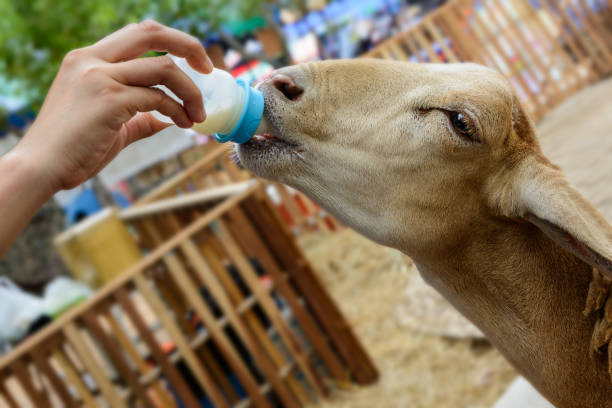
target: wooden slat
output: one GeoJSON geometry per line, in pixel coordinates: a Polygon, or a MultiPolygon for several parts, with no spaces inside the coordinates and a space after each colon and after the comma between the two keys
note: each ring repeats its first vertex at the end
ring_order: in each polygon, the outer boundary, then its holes
{"type": "MultiPolygon", "coordinates": [[[[556,59],[561,62],[563,67],[556,65],[562,81],[567,84],[567,88],[564,92],[563,97],[565,98],[578,89],[585,81],[581,76],[578,70],[579,65],[571,60],[568,54],[561,46],[559,42],[551,33],[540,18],[540,14],[537,14],[534,8],[529,6],[526,0],[522,0],[523,6],[527,8],[529,15],[525,24],[529,25],[531,30],[539,35],[540,41],[549,44],[552,50],[547,54],[553,63],[556,59]],[[573,84],[569,81],[573,79],[573,84]]],[[[539,12],[545,12],[543,8],[539,12]]]]}
{"type": "MultiPolygon", "coordinates": [[[[181,327],[191,336],[195,335],[195,331],[191,323],[186,320],[187,308],[184,297],[178,298],[181,292],[173,276],[164,268],[166,276],[154,278],[159,282],[157,286],[166,301],[170,306],[181,327]]],[[[202,349],[199,353],[207,365],[211,375],[223,390],[227,396],[231,399],[235,394],[224,373],[214,364],[214,360],[210,358],[206,350],[202,349]],[[213,362],[212,366],[209,362],[213,362]]],[[[162,235],[158,230],[151,220],[143,220],[143,225],[148,232],[150,237],[154,242],[155,246],[159,245],[163,239],[162,235]]],[[[168,214],[166,218],[168,219],[170,230],[168,233],[173,234],[180,232],[181,228],[181,224],[173,214],[168,214]]]]}
{"type": "Polygon", "coordinates": [[[396,41],[394,41],[388,44],[389,48],[396,57],[396,58],[400,60],[407,61],[409,60],[409,55],[403,50],[401,45],[396,41]]]}
{"type": "Polygon", "coordinates": [[[83,315],[83,319],[89,330],[103,347],[110,358],[120,376],[126,380],[131,390],[147,408],[155,408],[155,404],[151,399],[146,390],[140,383],[139,377],[133,371],[128,362],[125,358],[118,344],[111,338],[108,335],[100,325],[98,321],[98,314],[91,309],[83,315]]]}
{"type": "Polygon", "coordinates": [[[395,59],[392,55],[388,49],[388,48],[384,47],[386,48],[381,48],[380,52],[383,58],[388,59],[395,59]]]}
{"type": "Polygon", "coordinates": [[[215,275],[220,281],[225,290],[237,305],[244,297],[242,293],[223,265],[219,254],[207,239],[204,239],[200,244],[200,250],[203,254],[207,263],[212,269],[215,275]]]}
{"type": "Polygon", "coordinates": [[[19,406],[12,394],[8,389],[8,388],[5,383],[6,379],[5,375],[3,374],[1,375],[0,376],[0,393],[7,403],[8,404],[10,408],[19,408],[19,406]]]}
{"type": "Polygon", "coordinates": [[[36,366],[48,380],[62,402],[67,407],[77,407],[76,401],[75,401],[69,392],[64,381],[60,379],[56,372],[49,363],[46,355],[43,355],[39,349],[34,349],[30,354],[36,366]]]}
{"type": "Polygon", "coordinates": [[[257,198],[253,197],[248,199],[248,203],[245,207],[251,219],[262,233],[280,264],[288,273],[302,293],[309,306],[323,326],[337,349],[350,369],[351,374],[359,384],[370,384],[378,379],[378,373],[370,358],[361,344],[350,328],[349,324],[322,285],[319,279],[310,268],[299,248],[293,241],[289,233],[269,202],[265,205],[260,202],[268,200],[263,191],[257,198]],[[298,265],[299,259],[303,260],[302,265],[298,265]]]}
{"type": "Polygon", "coordinates": [[[160,347],[153,334],[135,307],[126,289],[121,288],[116,292],[115,297],[138,331],[143,340],[146,344],[156,362],[160,367],[166,377],[176,391],[183,403],[188,407],[197,406],[198,403],[194,395],[187,385],[182,376],[174,365],[160,347]]]}
{"type": "Polygon", "coordinates": [[[423,25],[418,25],[420,26],[414,28],[411,32],[415,40],[426,53],[428,56],[431,62],[435,63],[439,63],[443,62],[440,57],[433,48],[432,44],[426,39],[422,31],[423,25]]]}
{"type": "Polygon", "coordinates": [[[244,251],[251,250],[257,257],[266,271],[272,278],[277,289],[287,302],[298,322],[316,351],[321,357],[325,365],[334,379],[339,382],[344,382],[348,381],[347,373],[340,362],[327,343],[315,323],[299,300],[297,295],[285,278],[278,265],[271,255],[270,250],[264,243],[258,233],[248,220],[246,216],[240,208],[234,208],[228,212],[228,227],[234,231],[234,236],[244,251]]]}
{"type": "MultiPolygon", "coordinates": [[[[476,22],[479,28],[491,39],[490,44],[498,55],[504,58],[512,77],[516,79],[520,84],[522,89],[529,100],[529,104],[533,109],[532,113],[537,119],[542,113],[542,104],[538,97],[530,87],[529,84],[518,70],[515,63],[509,59],[505,52],[495,38],[495,35],[490,30],[480,14],[474,12],[474,22],[476,22]]],[[[481,40],[477,33],[473,33],[473,37],[483,50],[486,50],[486,46],[481,40]]],[[[492,54],[490,57],[493,63],[497,64],[497,61],[492,54]]],[[[500,72],[503,72],[502,66],[498,66],[500,72]]],[[[515,54],[518,51],[514,50],[515,54]]]]}
{"type": "Polygon", "coordinates": [[[200,385],[201,385],[215,405],[219,407],[228,407],[227,401],[216,385],[213,381],[208,372],[206,372],[189,344],[157,295],[144,277],[140,275],[136,275],[133,279],[136,286],[153,310],[160,321],[175,343],[177,348],[200,385]]]}
{"type": "MultiPolygon", "coordinates": [[[[253,318],[250,324],[245,324],[237,313],[230,299],[195,245],[192,241],[188,240],[181,247],[190,263],[194,268],[201,281],[205,284],[217,303],[231,323],[243,342],[254,357],[257,363],[262,369],[263,373],[271,384],[274,389],[280,389],[277,393],[281,399],[286,400],[285,404],[295,405],[295,402],[282,382],[276,369],[284,361],[268,338],[267,334],[259,324],[253,324],[254,320],[253,318]],[[249,331],[247,326],[258,331],[257,338],[260,342],[273,347],[266,347],[265,353],[254,337],[249,331]],[[275,364],[267,358],[268,354],[275,357],[274,360],[275,364]]],[[[269,296],[266,292],[265,296],[269,296]]]]}
{"type": "Polygon", "coordinates": [[[454,15],[454,9],[449,8],[447,13],[441,14],[437,21],[440,21],[442,26],[446,27],[453,39],[455,46],[460,49],[462,54],[467,57],[464,61],[471,61],[485,65],[485,60],[481,52],[478,52],[477,48],[473,46],[473,42],[468,37],[460,23],[461,20],[454,15]]]}
{"type": "MultiPolygon", "coordinates": [[[[249,304],[254,305],[256,300],[254,296],[251,296],[246,300],[234,281],[229,275],[227,271],[221,263],[221,256],[209,243],[217,241],[207,233],[199,245],[199,249],[202,253],[206,261],[206,266],[209,267],[214,278],[218,279],[222,286],[234,305],[237,305],[236,309],[238,313],[243,315],[247,326],[252,330],[259,341],[275,363],[276,367],[281,367],[286,361],[269,337],[258,316],[249,308],[245,309],[241,306],[249,304]]],[[[299,399],[301,403],[306,404],[308,400],[301,388],[293,379],[289,379],[289,385],[299,399]]]]}
{"type": "Polygon", "coordinates": [[[252,177],[247,172],[238,168],[238,167],[228,155],[225,159],[225,167],[232,181],[235,182],[246,180],[252,177]]]}
{"type": "Polygon", "coordinates": [[[454,63],[460,62],[459,58],[455,54],[447,45],[445,39],[436,25],[430,17],[425,17],[423,21],[424,25],[432,36],[435,41],[439,44],[449,62],[454,63]]]}
{"type": "MultiPolygon", "coordinates": [[[[125,351],[142,375],[146,375],[151,369],[144,360],[132,342],[125,333],[108,308],[104,313],[105,320],[109,325],[112,333],[120,344],[123,351],[125,351]]],[[[159,399],[163,407],[175,408],[176,405],[171,397],[166,390],[163,389],[159,382],[155,382],[152,386],[158,399],[159,399]]]]}
{"type": "Polygon", "coordinates": [[[244,181],[196,192],[185,194],[178,196],[156,201],[148,204],[144,204],[128,208],[120,212],[119,217],[125,221],[150,215],[169,211],[190,206],[217,201],[243,192],[255,183],[255,181],[244,181]]]}
{"type": "Polygon", "coordinates": [[[158,289],[166,302],[172,310],[179,327],[189,336],[194,336],[196,333],[195,328],[192,322],[188,321],[188,306],[181,294],[176,284],[169,271],[164,266],[164,271],[163,275],[155,277],[158,289]]]}
{"type": "Polygon", "coordinates": [[[22,359],[14,362],[11,367],[14,373],[22,387],[26,393],[29,400],[33,402],[34,406],[37,407],[48,405],[50,403],[41,393],[35,386],[32,380],[31,375],[25,363],[22,359]]]}
{"type": "Polygon", "coordinates": [[[564,21],[559,15],[550,5],[548,0],[540,0],[539,3],[555,24],[560,34],[560,39],[570,50],[579,65],[580,64],[588,69],[588,79],[592,81],[597,79],[597,74],[594,69],[593,62],[588,55],[579,45],[573,36],[568,33],[564,26],[564,21]]]}
{"type": "Polygon", "coordinates": [[[52,353],[53,360],[57,362],[66,377],[68,382],[73,386],[81,399],[81,403],[90,408],[96,408],[97,405],[91,393],[83,383],[79,375],[64,355],[63,352],[58,349],[52,353]]]}
{"type": "Polygon", "coordinates": [[[320,394],[327,395],[328,391],[306,357],[297,340],[288,326],[286,321],[281,317],[278,309],[269,296],[264,292],[263,287],[259,281],[256,273],[231,234],[228,230],[223,221],[219,220],[216,225],[215,232],[229,255],[240,271],[243,278],[272,322],[286,346],[290,351],[308,380],[320,394]]]}
{"type": "Polygon", "coordinates": [[[229,379],[227,375],[221,367],[219,363],[219,356],[215,354],[209,349],[208,345],[204,344],[204,346],[200,348],[199,353],[203,360],[207,368],[211,373],[211,374],[222,389],[225,394],[230,400],[232,404],[239,401],[240,399],[229,379]]]}
{"type": "MultiPolygon", "coordinates": [[[[548,106],[557,97],[560,91],[557,81],[551,80],[549,68],[545,67],[543,61],[530,44],[526,40],[523,35],[517,27],[515,22],[507,9],[507,3],[501,0],[490,0],[496,5],[498,10],[500,10],[514,40],[518,42],[520,46],[518,49],[520,49],[529,56],[531,61],[535,64],[537,70],[541,72],[544,77],[544,81],[540,85],[542,89],[543,93],[547,93],[551,96],[547,101],[548,106]]],[[[539,81],[536,74],[534,76],[534,80],[539,81]]]]}
{"type": "Polygon", "coordinates": [[[425,61],[421,53],[421,49],[417,46],[412,36],[407,33],[403,33],[401,37],[402,42],[405,44],[410,51],[412,55],[416,58],[418,62],[423,62],[425,61]]]}
{"type": "MultiPolygon", "coordinates": [[[[602,56],[599,55],[597,47],[591,41],[580,29],[572,18],[568,13],[564,5],[564,2],[560,5],[555,2],[552,2],[555,6],[562,20],[568,27],[576,41],[581,44],[588,54],[601,74],[605,74],[609,68],[602,56]]],[[[541,0],[544,2],[551,1],[549,0],[541,0]]]]}
{"type": "MultiPolygon", "coordinates": [[[[260,393],[256,381],[251,375],[248,368],[238,354],[225,333],[219,328],[218,323],[212,313],[206,305],[197,291],[192,282],[188,277],[182,265],[175,255],[171,254],[166,256],[164,261],[183,293],[205,325],[210,332],[213,339],[218,344],[228,363],[235,371],[237,376],[243,384],[249,395],[256,403],[262,406],[270,406],[267,401],[260,393]]],[[[265,371],[265,366],[260,366],[260,368],[265,371]]]]}
{"type": "Polygon", "coordinates": [[[219,158],[227,154],[228,150],[227,145],[219,144],[216,148],[207,154],[195,164],[190,167],[189,169],[178,174],[165,182],[141,198],[136,204],[137,205],[144,204],[156,200],[166,192],[177,186],[185,180],[192,176],[193,173],[212,167],[219,158]]]}
{"type": "MultiPolygon", "coordinates": [[[[166,301],[170,304],[172,309],[177,317],[181,326],[191,335],[195,334],[191,324],[186,321],[186,308],[183,304],[184,299],[180,300],[176,297],[180,291],[176,284],[175,279],[169,275],[164,277],[162,283],[158,277],[159,284],[157,286],[162,293],[166,301]]],[[[233,401],[237,401],[239,399],[227,377],[210,354],[206,348],[202,348],[198,351],[204,361],[211,375],[223,390],[226,395],[233,401]]],[[[162,237],[153,224],[144,219],[143,224],[150,233],[149,235],[154,242],[155,247],[161,243],[162,237]]],[[[173,213],[167,215],[172,234],[180,232],[182,225],[173,213]]]]}
{"type": "MultiPolygon", "coordinates": [[[[611,39],[608,34],[609,33],[600,26],[599,26],[597,18],[592,18],[594,17],[583,11],[585,7],[579,7],[572,1],[567,1],[567,4],[581,21],[589,34],[591,39],[600,50],[606,61],[609,70],[610,65],[612,62],[612,54],[610,53],[611,39]]],[[[584,4],[584,2],[579,0],[580,3],[584,4]]]]}
{"type": "Polygon", "coordinates": [[[106,376],[103,369],[95,360],[83,339],[75,323],[70,320],[63,328],[63,332],[69,343],[73,348],[81,362],[83,363],[106,399],[112,407],[127,407],[125,403],[118,393],[111,382],[106,376]]]}

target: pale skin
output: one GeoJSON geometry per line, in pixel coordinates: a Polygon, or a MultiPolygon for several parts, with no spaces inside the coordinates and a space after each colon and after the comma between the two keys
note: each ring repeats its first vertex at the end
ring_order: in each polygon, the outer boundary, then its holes
{"type": "Polygon", "coordinates": [[[170,125],[157,120],[148,112],[156,110],[172,118],[176,125],[186,129],[206,118],[201,93],[192,81],[167,57],[137,58],[149,51],[164,51],[185,58],[193,68],[203,73],[211,73],[213,66],[200,42],[194,37],[152,21],[127,26],[90,46],[72,51],[66,55],[36,119],[21,141],[9,152],[0,158],[0,258],[6,252],[40,207],[58,191],[75,187],[97,174],[124,148],[134,142],[157,133],[170,125]],[[169,87],[183,102],[182,106],[160,91],[151,87],[159,84],[169,87]]]}

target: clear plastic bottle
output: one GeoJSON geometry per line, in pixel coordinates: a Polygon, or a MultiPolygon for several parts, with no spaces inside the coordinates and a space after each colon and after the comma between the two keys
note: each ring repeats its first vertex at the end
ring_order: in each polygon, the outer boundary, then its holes
{"type": "MultiPolygon", "coordinates": [[[[237,143],[245,143],[257,132],[259,125],[263,126],[262,120],[264,103],[264,98],[260,91],[251,87],[244,81],[235,79],[226,71],[215,68],[211,74],[203,74],[191,68],[185,59],[171,56],[174,62],[196,85],[201,91],[207,117],[205,121],[194,124],[193,129],[201,134],[214,134],[216,139],[220,142],[231,141],[237,143]]],[[[181,101],[165,86],[156,86],[180,103],[181,101]]],[[[154,116],[160,120],[171,124],[171,119],[157,112],[153,112],[154,116]]]]}

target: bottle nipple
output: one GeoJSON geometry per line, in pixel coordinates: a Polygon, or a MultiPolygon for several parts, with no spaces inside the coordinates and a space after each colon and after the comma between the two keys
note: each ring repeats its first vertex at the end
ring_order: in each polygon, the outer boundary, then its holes
{"type": "Polygon", "coordinates": [[[233,130],[229,134],[215,133],[215,139],[222,143],[230,141],[241,144],[247,142],[254,135],[262,120],[264,105],[264,101],[263,94],[258,90],[249,86],[244,80],[238,79],[237,84],[244,89],[245,95],[241,115],[233,130]]]}

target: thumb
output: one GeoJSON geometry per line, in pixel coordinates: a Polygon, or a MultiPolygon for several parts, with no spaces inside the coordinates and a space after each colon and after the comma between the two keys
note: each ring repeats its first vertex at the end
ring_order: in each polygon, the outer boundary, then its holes
{"type": "Polygon", "coordinates": [[[116,138],[113,144],[106,153],[101,161],[96,167],[89,177],[96,175],[111,161],[116,157],[119,152],[132,143],[155,134],[164,129],[173,125],[156,119],[148,112],[138,113],[127,122],[123,126],[116,138]]]}
{"type": "Polygon", "coordinates": [[[150,112],[140,112],[125,123],[121,132],[124,132],[123,139],[124,143],[122,147],[123,148],[134,142],[144,138],[149,137],[170,126],[173,124],[163,122],[156,119],[153,116],[150,112]]]}

